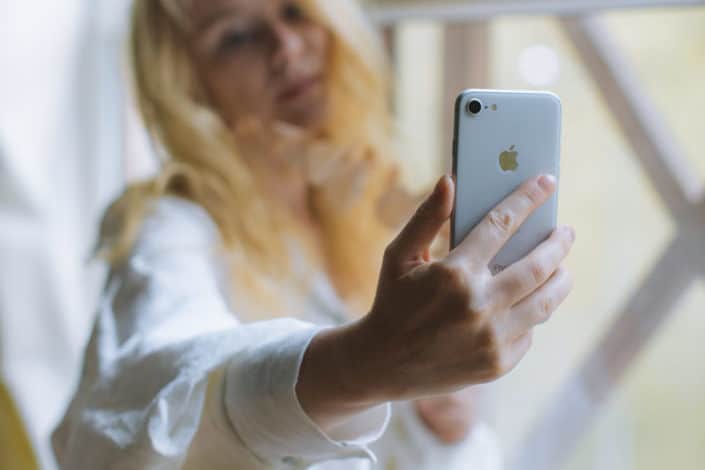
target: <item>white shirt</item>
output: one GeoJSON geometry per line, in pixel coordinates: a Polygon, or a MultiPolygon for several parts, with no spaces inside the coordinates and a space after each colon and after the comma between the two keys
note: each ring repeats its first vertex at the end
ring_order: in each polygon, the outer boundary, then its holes
{"type": "Polygon", "coordinates": [[[217,469],[313,468],[317,470],[471,469],[490,470],[500,469],[500,455],[494,434],[480,423],[462,444],[441,445],[422,423],[410,403],[385,404],[359,414],[326,435],[305,413],[294,393],[300,365],[309,342],[323,328],[345,321],[344,306],[324,274],[315,277],[312,290],[303,307],[292,303],[292,317],[247,324],[238,319],[238,300],[231,290],[226,267],[218,254],[219,238],[216,225],[202,207],[174,197],[162,198],[147,218],[133,250],[126,262],[113,268],[105,286],[92,335],[86,351],[81,382],[64,419],[53,437],[53,445],[62,470],[108,469],[217,469]]]}

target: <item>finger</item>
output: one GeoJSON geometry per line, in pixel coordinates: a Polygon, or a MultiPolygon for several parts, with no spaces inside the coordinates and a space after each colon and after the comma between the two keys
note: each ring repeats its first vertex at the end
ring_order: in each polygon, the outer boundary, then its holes
{"type": "Polygon", "coordinates": [[[452,257],[459,256],[470,259],[484,267],[490,262],[518,229],[535,210],[547,201],[556,189],[556,180],[554,176],[548,175],[544,175],[527,181],[491,211],[486,216],[459,245],[451,254],[452,257]]]}
{"type": "Polygon", "coordinates": [[[573,245],[575,238],[575,233],[571,227],[561,227],[553,232],[550,238],[540,245],[526,257],[493,278],[494,294],[493,298],[497,306],[508,307],[514,305],[534,292],[552,276],[564,261],[573,245]]]}
{"type": "Polygon", "coordinates": [[[450,217],[452,211],[454,188],[452,180],[446,174],[438,182],[433,192],[420,206],[410,220],[397,237],[389,246],[387,253],[390,258],[389,261],[400,267],[409,261],[417,261],[423,258],[424,254],[431,245],[444,224],[450,217]]]}
{"type": "Polygon", "coordinates": [[[449,252],[450,240],[450,223],[446,222],[442,227],[439,233],[437,238],[434,243],[431,247],[430,252],[430,257],[435,260],[441,260],[447,257],[449,252]]]}
{"type": "Polygon", "coordinates": [[[519,337],[534,327],[548,321],[558,308],[567,298],[573,287],[572,275],[565,269],[560,267],[549,280],[534,293],[516,305],[507,315],[507,331],[511,338],[519,337]]]}

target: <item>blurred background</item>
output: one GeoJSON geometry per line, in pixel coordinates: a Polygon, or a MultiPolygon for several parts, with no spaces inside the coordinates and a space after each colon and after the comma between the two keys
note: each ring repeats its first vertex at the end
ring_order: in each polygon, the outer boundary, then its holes
{"type": "MultiPolygon", "coordinates": [[[[576,290],[551,323],[538,331],[532,352],[514,373],[487,389],[486,417],[499,433],[509,469],[705,469],[705,145],[705,3],[697,1],[600,0],[370,1],[364,2],[385,39],[396,71],[395,106],[398,117],[399,145],[409,187],[422,191],[450,166],[451,102],[462,88],[548,89],[562,96],[564,111],[560,220],[576,227],[580,238],[568,265],[576,279],[576,290]]],[[[92,321],[92,312],[102,279],[101,266],[88,262],[100,212],[127,182],[147,176],[154,170],[149,145],[135,113],[124,78],[124,33],[128,0],[99,2],[84,0],[23,2],[0,0],[0,419],[0,469],[31,468],[34,453],[41,468],[54,469],[47,436],[63,412],[80,371],[80,358],[92,321]],[[25,447],[17,431],[21,421],[30,443],[25,447]]]]}

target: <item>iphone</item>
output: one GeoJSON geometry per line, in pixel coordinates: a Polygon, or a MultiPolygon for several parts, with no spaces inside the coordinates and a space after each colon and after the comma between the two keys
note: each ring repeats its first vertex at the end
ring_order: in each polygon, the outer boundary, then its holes
{"type": "MultiPolygon", "coordinates": [[[[530,91],[466,90],[456,100],[453,152],[453,171],[456,183],[455,201],[451,224],[451,249],[458,245],[492,209],[528,179],[545,173],[554,175],[560,182],[561,101],[554,93],[530,91]]],[[[558,190],[550,199],[533,213],[491,262],[489,268],[494,275],[524,257],[549,237],[557,225],[558,190]]]]}

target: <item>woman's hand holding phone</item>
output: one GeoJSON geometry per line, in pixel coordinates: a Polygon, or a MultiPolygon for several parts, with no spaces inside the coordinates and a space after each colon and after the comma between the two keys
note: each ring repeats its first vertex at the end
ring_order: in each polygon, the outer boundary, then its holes
{"type": "Polygon", "coordinates": [[[454,392],[471,385],[492,381],[511,371],[529,350],[534,327],[548,320],[572,289],[571,275],[560,265],[571,250],[576,234],[570,227],[560,227],[543,243],[527,256],[496,276],[487,268],[491,260],[532,213],[550,198],[556,189],[556,179],[545,175],[526,182],[488,214],[457,247],[442,260],[430,261],[429,248],[452,213],[455,187],[451,177],[443,177],[385,253],[376,298],[370,313],[359,321],[343,327],[324,331],[313,340],[302,365],[297,392],[304,408],[318,424],[333,426],[343,418],[337,411],[346,410],[350,414],[386,401],[415,399],[454,392]]]}
{"type": "Polygon", "coordinates": [[[450,177],[445,176],[386,252],[376,300],[371,312],[364,320],[368,339],[373,342],[366,350],[374,353],[376,360],[370,360],[386,387],[385,396],[397,399],[409,399],[455,391],[468,385],[495,380],[513,369],[530,347],[533,327],[546,321],[572,290],[571,276],[561,265],[575,241],[574,231],[568,227],[559,228],[527,257],[495,276],[490,273],[487,265],[526,219],[552,195],[556,188],[555,178],[545,175],[528,181],[492,211],[444,260],[429,262],[428,249],[452,211],[454,186],[450,177]]]}

